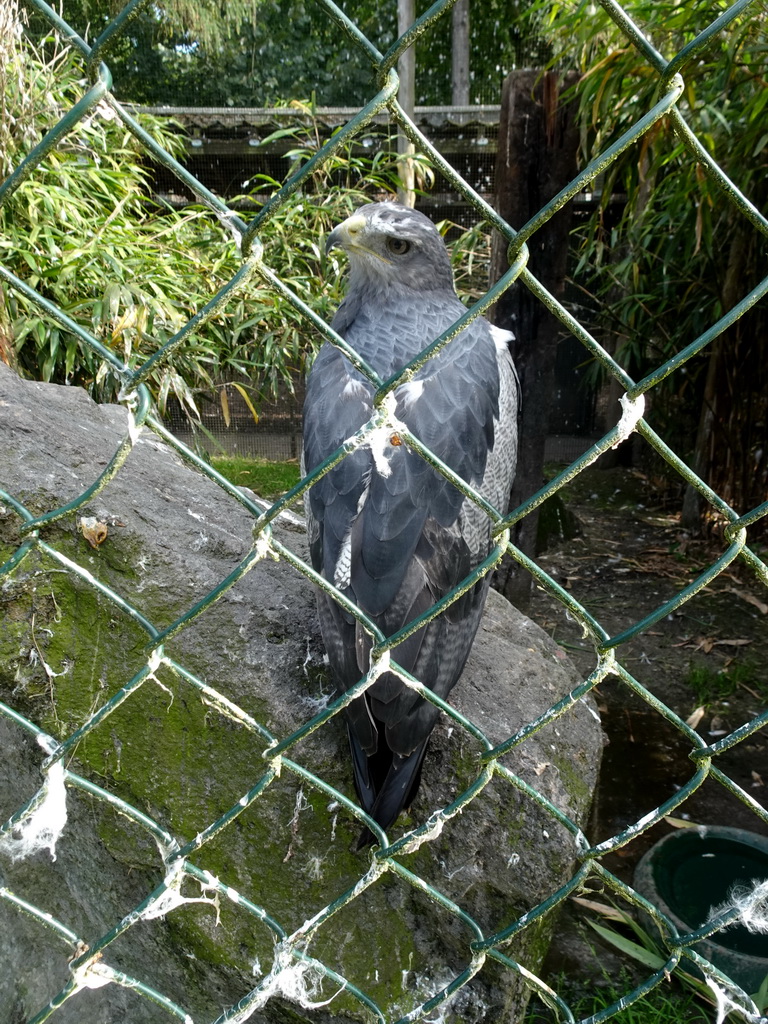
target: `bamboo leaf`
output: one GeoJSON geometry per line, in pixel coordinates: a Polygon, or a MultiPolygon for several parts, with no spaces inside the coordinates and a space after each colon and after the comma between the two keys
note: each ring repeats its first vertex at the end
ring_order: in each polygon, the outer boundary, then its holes
{"type": "Polygon", "coordinates": [[[237,389],[250,411],[255,424],[259,423],[259,416],[255,408],[247,391],[243,386],[236,382],[232,382],[232,385],[237,389]]]}
{"type": "Polygon", "coordinates": [[[626,938],[613,930],[602,926],[592,921],[586,922],[606,941],[622,952],[628,955],[642,964],[654,970],[659,970],[664,964],[666,960],[633,941],[626,938]]]}
{"type": "Polygon", "coordinates": [[[220,403],[225,424],[228,429],[231,421],[230,414],[230,409],[227,391],[227,383],[220,388],[220,403]]]}

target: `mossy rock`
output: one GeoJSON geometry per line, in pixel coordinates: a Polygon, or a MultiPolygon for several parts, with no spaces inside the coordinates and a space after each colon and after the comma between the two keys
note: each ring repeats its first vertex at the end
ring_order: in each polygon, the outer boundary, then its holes
{"type": "MultiPolygon", "coordinates": [[[[310,928],[302,948],[379,1005],[388,1021],[406,1014],[473,965],[474,940],[503,931],[566,882],[578,864],[574,836],[526,792],[527,784],[580,827],[586,819],[603,741],[593,710],[583,700],[502,758],[510,779],[497,773],[433,840],[401,856],[367,886],[360,883],[376,859],[372,850],[354,851],[360,823],[318,781],[353,798],[344,724],[338,716],[288,748],[278,762],[269,757],[270,738],[287,738],[326,706],[330,692],[309,582],[287,562],[264,558],[167,645],[144,679],[151,636],[131,609],[163,630],[224,580],[251,550],[253,517],[241,506],[145,431],[118,475],[82,509],[41,530],[40,537],[65,560],[34,549],[4,577],[0,626],[0,700],[60,742],[88,727],[66,758],[67,768],[156,822],[183,848],[191,864],[228,887],[225,895],[186,876],[180,895],[196,899],[148,920],[131,916],[163,881],[173,857],[136,818],[76,787],[68,786],[69,819],[55,852],[15,862],[0,857],[4,883],[92,944],[124,920],[129,924],[103,952],[103,961],[165,994],[198,1021],[212,1021],[270,975],[282,936],[310,928]],[[106,540],[93,549],[77,527],[83,514],[108,524],[106,540]],[[323,921],[315,933],[308,924],[319,913],[323,921]]],[[[5,486],[15,499],[41,512],[70,501],[94,481],[127,431],[124,410],[94,405],[82,391],[20,381],[0,365],[0,399],[11,412],[5,486]]],[[[457,709],[496,744],[545,711],[579,682],[563,652],[535,625],[493,593],[464,676],[451,697],[457,709]]],[[[67,979],[68,946],[0,899],[0,954],[7,964],[0,1002],[26,1020],[61,990],[67,979]]],[[[483,743],[447,716],[438,724],[412,814],[392,829],[393,838],[419,824],[483,778],[483,743]]],[[[278,984],[250,1019],[259,1022],[364,1022],[375,1018],[352,992],[310,975],[294,987],[278,984]]],[[[517,972],[489,959],[444,1009],[444,1021],[519,1020],[530,992],[517,972]]],[[[18,717],[0,716],[0,813],[4,821],[35,794],[44,755],[18,717]]],[[[77,993],[56,1012],[57,1024],[92,1020],[146,1024],[171,1017],[134,991],[112,985],[77,993]]],[[[547,914],[519,932],[501,951],[536,972],[555,922],[547,914]]],[[[22,542],[22,520],[10,504],[0,511],[2,554],[9,558],[22,542]]],[[[281,542],[302,558],[307,553],[302,531],[275,526],[281,542]]]]}

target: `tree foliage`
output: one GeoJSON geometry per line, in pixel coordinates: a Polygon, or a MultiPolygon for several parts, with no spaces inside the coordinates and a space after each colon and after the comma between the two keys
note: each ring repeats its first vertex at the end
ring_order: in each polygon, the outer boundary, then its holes
{"type": "MultiPolygon", "coordinates": [[[[765,275],[766,238],[728,200],[704,166],[686,149],[668,117],[659,122],[607,170],[597,211],[577,236],[579,262],[575,277],[586,282],[597,323],[632,374],[642,376],[693,341],[750,292],[765,275]],[[627,196],[617,218],[615,196],[627,196]]],[[[718,493],[744,513],[766,499],[768,481],[768,319],[763,302],[653,392],[655,420],[670,441],[718,493]]],[[[755,6],[742,13],[682,70],[686,88],[677,106],[710,155],[759,210],[768,201],[768,84],[764,70],[768,45],[768,14],[755,6]]],[[[557,64],[576,67],[584,74],[577,88],[584,160],[603,151],[655,103],[658,75],[601,9],[580,4],[546,3],[557,64]]],[[[661,5],[650,0],[636,0],[627,10],[661,54],[670,60],[729,6],[725,2],[661,5]]],[[[687,525],[694,525],[699,509],[691,493],[686,508],[687,525]]]]}
{"type": "MultiPolygon", "coordinates": [[[[0,207],[0,257],[6,267],[83,326],[132,367],[141,363],[179,330],[231,278],[241,263],[231,236],[208,211],[194,205],[179,213],[151,202],[148,174],[139,147],[108,105],[101,103],[0,207]]],[[[197,395],[233,381],[259,395],[273,393],[280,382],[291,385],[315,342],[294,307],[253,277],[219,314],[193,333],[172,361],[159,365],[148,382],[161,411],[172,394],[195,417],[197,395]]],[[[83,94],[84,82],[79,56],[49,40],[44,50],[35,48],[21,33],[17,20],[9,19],[12,30],[4,34],[0,48],[0,146],[3,177],[22,161],[45,129],[55,123],[83,94]]],[[[24,374],[41,380],[84,385],[99,400],[113,400],[121,385],[106,362],[23,295],[4,284],[0,288],[0,356],[24,374]]],[[[332,188],[317,202],[305,207],[299,195],[273,220],[263,238],[273,268],[302,297],[327,314],[339,300],[338,274],[328,275],[326,288],[318,289],[326,263],[319,247],[322,234],[361,199],[360,192],[332,188]]],[[[142,124],[169,152],[181,155],[182,141],[167,123],[145,117],[142,124]]],[[[254,192],[273,190],[274,182],[257,182],[254,192]]]]}
{"type": "MultiPolygon", "coordinates": [[[[145,6],[106,54],[120,100],[152,105],[269,107],[291,99],[313,95],[324,106],[362,106],[377,90],[374,70],[367,56],[347,38],[316,0],[239,0],[228,5],[206,0],[167,0],[145,6]]],[[[527,14],[528,4],[521,0],[487,0],[472,6],[470,24],[471,102],[498,103],[503,79],[514,66],[540,66],[550,53],[538,33],[538,17],[527,14]]],[[[417,43],[416,103],[438,105],[451,103],[451,18],[448,10],[417,43]]],[[[385,52],[396,39],[397,11],[395,0],[382,4],[375,0],[350,0],[343,9],[381,52],[385,52]]],[[[73,26],[93,40],[122,5],[114,0],[74,0],[66,13],[73,26]]]]}

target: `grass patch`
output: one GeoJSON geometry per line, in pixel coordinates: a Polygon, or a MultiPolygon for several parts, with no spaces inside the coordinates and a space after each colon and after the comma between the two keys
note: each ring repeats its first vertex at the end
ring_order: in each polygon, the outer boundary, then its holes
{"type": "Polygon", "coordinates": [[[216,456],[211,459],[211,463],[218,472],[235,485],[248,487],[261,497],[274,500],[282,495],[297,483],[300,478],[299,467],[296,461],[275,462],[263,459],[240,456],[216,456]]]}
{"type": "Polygon", "coordinates": [[[725,700],[734,695],[739,688],[743,688],[764,700],[768,701],[768,687],[755,666],[748,662],[734,662],[726,668],[716,671],[706,666],[698,665],[690,665],[685,681],[694,694],[697,705],[706,707],[725,700]]]}
{"type": "MultiPolygon", "coordinates": [[[[609,1018],[617,1024],[712,1024],[711,1011],[701,1005],[694,995],[679,988],[662,985],[635,1003],[609,1018]]],[[[567,977],[556,980],[553,987],[568,1003],[576,1020],[584,1020],[612,1005],[622,996],[635,988],[630,976],[626,975],[619,979],[605,979],[608,983],[595,988],[587,993],[583,992],[569,997],[569,985],[567,977]]],[[[524,1019],[524,1024],[553,1024],[557,1019],[556,1014],[535,1000],[531,1004],[524,1019]]]]}
{"type": "MultiPolygon", "coordinates": [[[[711,1024],[712,1019],[711,1012],[700,1004],[692,993],[684,992],[674,989],[658,987],[642,999],[610,1018],[620,1024],[678,1024],[678,1022],[694,1022],[702,1024],[711,1024]]],[[[578,1002],[574,1009],[574,1016],[581,1019],[605,1009],[620,998],[627,991],[610,987],[604,990],[599,990],[578,1002]]]]}

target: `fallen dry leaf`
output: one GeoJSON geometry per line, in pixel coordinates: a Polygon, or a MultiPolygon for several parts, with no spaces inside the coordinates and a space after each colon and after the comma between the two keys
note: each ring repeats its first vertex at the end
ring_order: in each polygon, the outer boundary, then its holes
{"type": "Polygon", "coordinates": [[[701,721],[705,713],[705,708],[702,706],[698,706],[686,720],[686,724],[695,730],[701,721]]]}
{"type": "Polygon", "coordinates": [[[108,532],[108,528],[106,523],[98,521],[95,517],[82,517],[79,521],[79,527],[85,538],[92,548],[97,548],[106,539],[108,532]]]}
{"type": "Polygon", "coordinates": [[[688,829],[700,827],[698,823],[692,821],[671,816],[665,816],[663,819],[665,823],[674,828],[681,829],[688,829]]]}
{"type": "Polygon", "coordinates": [[[616,907],[611,906],[581,897],[572,897],[572,902],[586,909],[594,911],[611,920],[621,921],[625,921],[627,915],[616,907]]]}
{"type": "Polygon", "coordinates": [[[751,604],[759,610],[761,614],[765,615],[768,614],[768,604],[761,601],[754,595],[746,591],[738,590],[733,587],[726,588],[726,592],[734,594],[743,600],[751,604]]]}
{"type": "Polygon", "coordinates": [[[701,651],[706,654],[709,654],[715,646],[731,646],[738,647],[750,644],[752,640],[743,638],[737,639],[728,639],[718,640],[712,637],[700,637],[695,640],[690,638],[672,645],[674,647],[690,648],[696,651],[701,651]]]}

